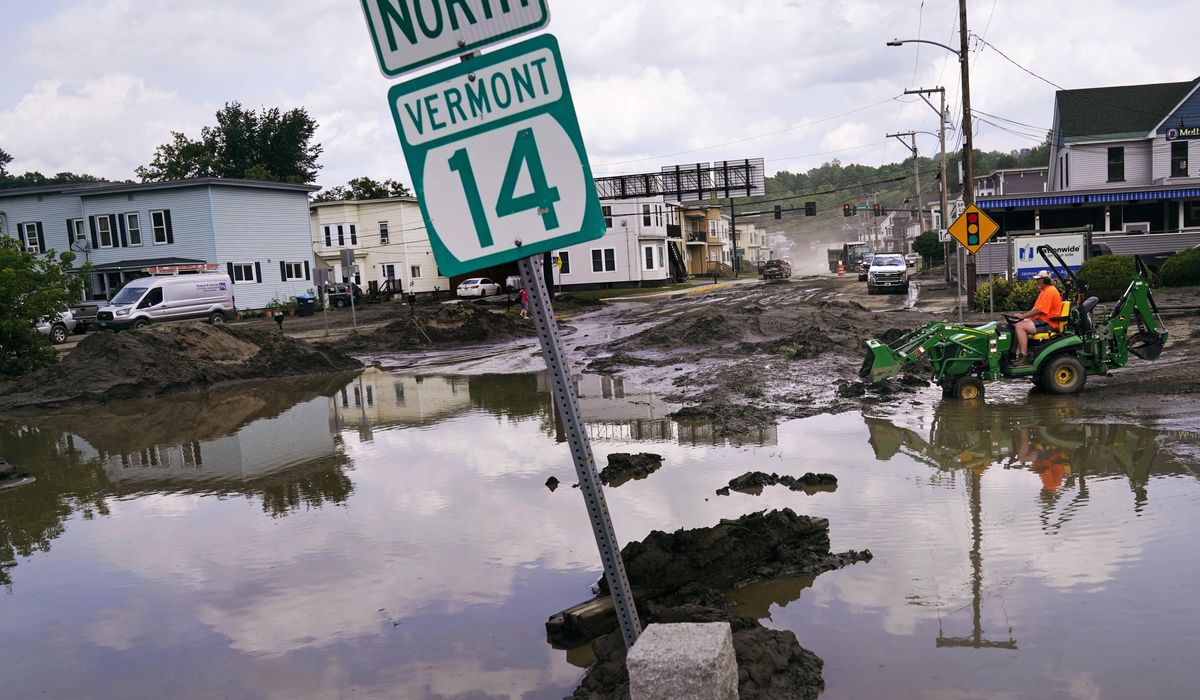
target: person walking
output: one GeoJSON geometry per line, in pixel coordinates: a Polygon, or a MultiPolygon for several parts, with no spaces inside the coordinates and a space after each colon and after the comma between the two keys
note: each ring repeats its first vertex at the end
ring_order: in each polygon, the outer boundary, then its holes
{"type": "Polygon", "coordinates": [[[521,319],[529,319],[528,306],[528,296],[526,290],[522,288],[517,292],[517,300],[521,306],[521,319]]]}

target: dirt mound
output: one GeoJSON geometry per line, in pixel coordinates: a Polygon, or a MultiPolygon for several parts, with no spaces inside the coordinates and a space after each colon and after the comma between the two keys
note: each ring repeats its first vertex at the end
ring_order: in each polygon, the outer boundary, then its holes
{"type": "Polygon", "coordinates": [[[783,485],[794,491],[814,491],[822,488],[827,489],[831,487],[836,488],[838,482],[836,477],[832,474],[807,472],[802,477],[796,477],[758,471],[751,471],[730,480],[727,487],[717,490],[718,495],[729,495],[730,490],[759,494],[766,486],[783,485]]]}
{"type": "Polygon", "coordinates": [[[711,424],[714,437],[725,437],[743,435],[775,425],[780,415],[777,411],[753,405],[735,403],[722,393],[714,393],[712,397],[695,406],[688,406],[671,413],[669,417],[682,423],[695,422],[711,424]]]}
{"type": "Polygon", "coordinates": [[[100,332],[87,336],[62,362],[0,388],[0,409],[49,407],[62,404],[140,398],[204,388],[224,382],[350,371],[361,368],[360,362],[330,348],[311,345],[269,330],[246,327],[197,324],[162,325],[121,333],[100,332]]]}
{"type": "Polygon", "coordinates": [[[608,465],[598,474],[603,485],[615,488],[631,480],[639,480],[644,479],[662,466],[663,456],[651,453],[613,453],[608,456],[608,465]]]}
{"type": "Polygon", "coordinates": [[[534,330],[531,322],[490,310],[491,304],[450,303],[427,307],[420,307],[379,329],[368,333],[353,333],[340,343],[341,349],[350,351],[382,352],[386,351],[401,352],[409,349],[444,345],[478,343],[513,339],[534,335],[534,330]]]}
{"type": "MultiPolygon", "coordinates": [[[[786,509],[778,511],[753,513],[734,520],[723,520],[716,526],[672,533],[652,532],[645,540],[628,544],[621,552],[643,623],[700,622],[729,621],[739,668],[739,694],[740,698],[815,698],[825,686],[821,677],[822,661],[813,653],[801,647],[793,632],[766,629],[754,618],[732,614],[733,602],[722,591],[781,576],[814,575],[859,561],[870,561],[870,551],[834,554],[829,551],[828,520],[798,515],[786,509]]],[[[585,631],[577,627],[572,629],[569,616],[559,615],[546,624],[552,643],[581,643],[592,637],[596,660],[572,697],[580,699],[604,700],[629,697],[624,645],[612,614],[603,621],[589,618],[585,638],[570,634],[585,631]],[[596,638],[604,621],[610,631],[596,638]]]]}

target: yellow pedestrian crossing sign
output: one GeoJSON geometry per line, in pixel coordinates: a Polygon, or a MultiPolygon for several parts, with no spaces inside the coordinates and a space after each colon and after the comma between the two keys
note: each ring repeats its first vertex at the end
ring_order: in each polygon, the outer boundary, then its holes
{"type": "Polygon", "coordinates": [[[972,254],[976,254],[1000,229],[999,225],[972,203],[950,226],[947,232],[972,254]]]}

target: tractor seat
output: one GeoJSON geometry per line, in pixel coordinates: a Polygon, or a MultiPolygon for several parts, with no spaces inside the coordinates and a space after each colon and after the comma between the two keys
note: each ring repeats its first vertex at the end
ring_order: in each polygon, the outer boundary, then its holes
{"type": "MultiPolygon", "coordinates": [[[[1030,336],[1030,340],[1034,342],[1039,342],[1047,340],[1054,336],[1059,335],[1062,331],[1055,330],[1036,334],[1030,336]]],[[[1062,304],[1062,315],[1054,320],[1064,324],[1069,321],[1071,302],[1065,300],[1062,304]]]]}
{"type": "Polygon", "coordinates": [[[1079,328],[1078,331],[1081,335],[1092,332],[1093,328],[1091,317],[1092,312],[1099,302],[1099,297],[1093,296],[1085,300],[1081,305],[1078,323],[1079,328]]]}

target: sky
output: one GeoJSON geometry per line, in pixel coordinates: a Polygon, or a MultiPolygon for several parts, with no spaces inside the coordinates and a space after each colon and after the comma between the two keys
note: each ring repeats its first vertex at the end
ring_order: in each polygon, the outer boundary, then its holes
{"type": "MultiPolygon", "coordinates": [[[[912,130],[937,132],[937,114],[904,89],[945,86],[956,130],[961,120],[960,75],[952,53],[931,45],[884,46],[891,38],[928,40],[959,46],[957,3],[946,0],[594,0],[587,2],[552,0],[549,31],[558,37],[594,175],[653,172],[666,165],[764,156],[768,172],[804,171],[833,159],[875,165],[903,160],[908,150],[886,133],[912,130]]],[[[305,107],[320,125],[315,139],[324,147],[317,184],[329,187],[362,175],[410,181],[385,96],[392,83],[378,69],[358,0],[0,0],[4,20],[0,27],[0,147],[15,157],[9,171],[84,172],[111,179],[129,179],[176,130],[195,137],[226,101],[250,107],[305,107]]],[[[970,30],[996,48],[973,40],[970,56],[972,103],[992,124],[976,120],[976,148],[1005,151],[1037,145],[1051,125],[1055,88],[1003,58],[998,49],[1020,65],[1065,88],[1191,80],[1198,74],[1185,33],[1180,35],[1177,2],[1097,0],[967,0],[970,30]]],[[[918,134],[918,150],[927,157],[938,152],[935,135],[918,134]]],[[[955,130],[947,148],[961,143],[955,130]]]]}

